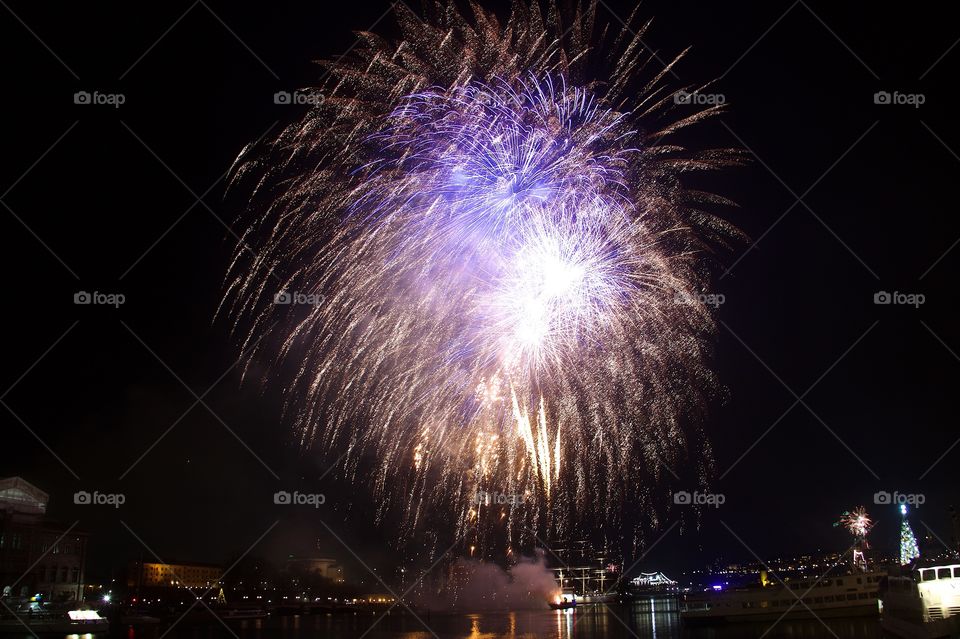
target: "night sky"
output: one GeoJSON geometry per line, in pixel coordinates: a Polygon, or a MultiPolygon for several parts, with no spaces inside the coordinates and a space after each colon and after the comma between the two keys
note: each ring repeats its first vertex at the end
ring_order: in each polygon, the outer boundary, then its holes
{"type": "MultiPolygon", "coordinates": [[[[50,516],[92,533],[90,574],[102,577],[148,547],[163,557],[222,562],[245,551],[280,519],[252,552],[274,558],[290,554],[350,557],[326,525],[374,566],[389,560],[391,531],[374,527],[365,487],[344,486],[314,455],[301,455],[281,412],[282,380],[265,387],[253,376],[242,384],[238,343],[225,320],[215,318],[243,200],[225,191],[224,176],[244,145],[299,118],[305,107],[274,104],[274,92],[311,86],[322,73],[311,61],[339,56],[356,42],[352,30],[396,31],[386,3],[271,2],[257,7],[202,1],[132,7],[116,3],[48,5],[17,1],[0,9],[5,77],[0,229],[6,343],[0,380],[1,476],[19,475],[50,493],[50,516]],[[299,489],[326,493],[328,503],[318,512],[274,508],[274,491],[299,489]],[[73,505],[75,490],[125,493],[128,502],[118,509],[73,505]],[[122,307],[74,305],[77,291],[124,294],[122,307]],[[122,106],[73,104],[77,91],[124,94],[122,106]]],[[[843,510],[863,504],[878,518],[873,547],[892,550],[899,526],[893,508],[873,505],[875,491],[925,494],[926,502],[912,517],[919,538],[930,529],[949,542],[948,505],[958,504],[955,389],[960,378],[960,327],[954,319],[960,228],[955,195],[960,166],[955,79],[960,69],[959,31],[941,3],[881,6],[859,2],[675,3],[650,0],[640,15],[656,18],[647,43],[665,60],[692,44],[674,79],[677,87],[716,79],[730,110],[683,136],[692,147],[739,146],[755,154],[749,166],[689,183],[734,199],[740,208],[721,212],[753,240],[718,256],[727,271],[713,286],[726,300],[719,309],[715,368],[729,395],[705,424],[717,464],[713,490],[727,496],[723,507],[706,512],[700,530],[672,528],[641,566],[669,571],[701,564],[719,556],[733,561],[847,547],[849,536],[831,525],[843,510]],[[877,291],[924,294],[922,307],[874,304],[877,291]],[[923,106],[874,103],[877,91],[924,95],[923,106]]],[[[629,16],[633,3],[612,1],[598,11],[605,21],[629,16]]]]}

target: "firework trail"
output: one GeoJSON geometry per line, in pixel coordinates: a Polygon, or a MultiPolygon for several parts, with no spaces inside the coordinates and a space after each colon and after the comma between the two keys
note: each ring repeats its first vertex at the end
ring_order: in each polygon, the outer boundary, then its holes
{"type": "Polygon", "coordinates": [[[469,18],[447,3],[429,4],[420,17],[398,2],[395,11],[402,35],[395,43],[365,32],[350,56],[325,65],[327,77],[316,106],[275,140],[243,152],[233,182],[251,190],[250,219],[229,271],[223,307],[256,356],[278,341],[277,365],[292,367],[286,409],[295,421],[302,445],[338,458],[342,476],[373,485],[383,517],[392,509],[402,516],[403,534],[453,521],[460,538],[508,551],[539,538],[595,534],[636,539],[658,522],[668,497],[663,473],[682,473],[702,484],[713,460],[699,425],[717,385],[707,363],[714,323],[699,298],[709,281],[702,256],[737,233],[703,209],[727,200],[682,187],[679,175],[739,163],[739,154],[724,149],[689,153],[669,136],[715,113],[716,107],[673,115],[674,93],[663,82],[677,60],[663,67],[641,42],[648,25],[615,33],[597,23],[596,3],[565,13],[551,6],[547,13],[520,0],[505,23],[475,5],[469,18]],[[323,301],[311,306],[273,302],[292,292],[323,301]]]}

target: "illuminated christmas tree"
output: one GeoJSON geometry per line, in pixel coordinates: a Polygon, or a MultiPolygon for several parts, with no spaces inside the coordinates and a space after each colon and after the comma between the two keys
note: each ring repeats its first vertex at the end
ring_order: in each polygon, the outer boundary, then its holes
{"type": "Polygon", "coordinates": [[[906,518],[907,510],[907,506],[902,503],[900,507],[902,518],[901,532],[900,539],[900,565],[909,565],[912,561],[920,556],[919,550],[915,536],[906,518]]]}

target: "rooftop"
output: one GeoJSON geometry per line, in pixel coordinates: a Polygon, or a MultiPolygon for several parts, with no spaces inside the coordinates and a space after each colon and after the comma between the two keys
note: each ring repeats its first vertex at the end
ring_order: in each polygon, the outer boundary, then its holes
{"type": "Polygon", "coordinates": [[[46,512],[49,495],[20,477],[0,478],[0,510],[4,510],[19,513],[42,515],[46,512]]]}

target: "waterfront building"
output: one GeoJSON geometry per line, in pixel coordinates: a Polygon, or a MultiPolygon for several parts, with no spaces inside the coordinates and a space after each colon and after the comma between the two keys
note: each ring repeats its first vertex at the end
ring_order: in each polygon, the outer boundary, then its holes
{"type": "Polygon", "coordinates": [[[203,588],[220,587],[223,575],[223,570],[219,565],[202,563],[174,562],[168,563],[141,561],[135,561],[129,563],[128,570],[127,583],[128,587],[137,589],[170,588],[203,588]]]}
{"type": "Polygon", "coordinates": [[[49,601],[81,600],[83,593],[88,535],[73,526],[48,519],[46,515],[49,498],[48,494],[20,477],[0,478],[0,589],[13,597],[38,595],[49,601]]]}

